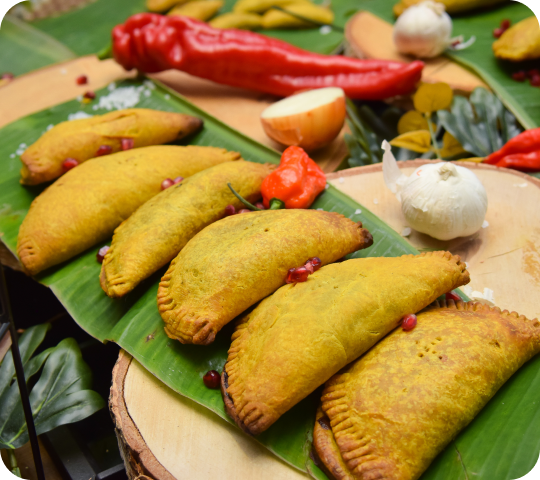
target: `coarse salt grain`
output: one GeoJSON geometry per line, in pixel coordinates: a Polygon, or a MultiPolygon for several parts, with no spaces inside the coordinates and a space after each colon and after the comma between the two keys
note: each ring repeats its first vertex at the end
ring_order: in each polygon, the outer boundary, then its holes
{"type": "Polygon", "coordinates": [[[10,158],[15,158],[16,154],[12,153],[14,154],[10,154],[10,158]]]}
{"type": "Polygon", "coordinates": [[[410,227],[407,227],[403,229],[401,233],[401,236],[406,237],[410,235],[412,231],[410,227]]]}
{"type": "Polygon", "coordinates": [[[90,118],[94,116],[83,111],[77,111],[79,112],[75,112],[68,115],[68,121],[70,121],[79,119],[90,118]]]}
{"type": "Polygon", "coordinates": [[[356,209],[355,211],[355,215],[356,214],[358,215],[362,213],[361,209],[356,209]]]}
{"type": "Polygon", "coordinates": [[[67,73],[67,70],[65,68],[61,68],[63,69],[60,69],[60,73],[63,74],[63,75],[67,73]]]}
{"type": "Polygon", "coordinates": [[[325,35],[331,33],[332,29],[329,25],[322,25],[319,30],[320,34],[325,35]]]}
{"type": "Polygon", "coordinates": [[[54,129],[54,125],[53,124],[49,124],[46,129],[48,131],[52,129],[53,127],[54,129]]]}
{"type": "Polygon", "coordinates": [[[141,94],[144,89],[144,86],[136,87],[132,86],[130,87],[123,87],[117,88],[107,95],[103,96],[99,98],[98,108],[109,110],[109,111],[114,109],[119,110],[133,107],[139,103],[141,94]]]}
{"type": "Polygon", "coordinates": [[[378,204],[379,203],[377,198],[376,197],[373,201],[374,204],[378,204]]]}
{"type": "Polygon", "coordinates": [[[143,83],[148,89],[153,90],[156,88],[154,83],[153,82],[149,80],[144,80],[143,83]]]}
{"type": "Polygon", "coordinates": [[[116,84],[117,83],[113,82],[111,83],[107,86],[107,87],[109,91],[114,91],[117,87],[116,88],[116,84]]]}
{"type": "Polygon", "coordinates": [[[325,187],[325,189],[328,189],[330,185],[328,184],[326,184],[325,187]]]}
{"type": "Polygon", "coordinates": [[[165,94],[164,97],[167,101],[168,100],[171,98],[169,94],[165,94]]]}
{"type": "Polygon", "coordinates": [[[317,208],[318,211],[323,211],[323,209],[321,208],[317,208]]]}
{"type": "Polygon", "coordinates": [[[144,90],[144,92],[143,92],[146,97],[150,97],[151,95],[151,91],[149,90],[144,90]]]}
{"type": "Polygon", "coordinates": [[[19,146],[19,148],[26,148],[27,146],[27,144],[23,143],[22,142],[19,146]]]}
{"type": "Polygon", "coordinates": [[[489,222],[486,220],[485,219],[482,225],[482,228],[487,228],[489,226],[489,222]]]}
{"type": "Polygon", "coordinates": [[[343,184],[344,183],[344,179],[343,177],[339,177],[338,181],[339,181],[340,184],[343,184]]]}
{"type": "Polygon", "coordinates": [[[528,184],[525,182],[526,183],[514,184],[513,185],[514,187],[518,187],[523,188],[527,187],[528,184]]]}
{"type": "Polygon", "coordinates": [[[18,149],[17,151],[16,149],[16,154],[19,155],[19,156],[23,154],[25,150],[23,149],[18,149]]]}

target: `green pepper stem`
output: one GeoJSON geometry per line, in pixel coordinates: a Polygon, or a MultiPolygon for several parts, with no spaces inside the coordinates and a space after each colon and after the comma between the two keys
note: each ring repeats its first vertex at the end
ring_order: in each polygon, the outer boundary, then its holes
{"type": "Polygon", "coordinates": [[[231,183],[227,183],[227,185],[231,191],[238,199],[241,202],[249,209],[253,211],[260,211],[262,210],[253,205],[242,197],[239,193],[235,191],[236,190],[232,187],[231,183]]]}
{"type": "Polygon", "coordinates": [[[285,202],[275,197],[271,199],[269,203],[269,210],[285,209],[285,202]]]}

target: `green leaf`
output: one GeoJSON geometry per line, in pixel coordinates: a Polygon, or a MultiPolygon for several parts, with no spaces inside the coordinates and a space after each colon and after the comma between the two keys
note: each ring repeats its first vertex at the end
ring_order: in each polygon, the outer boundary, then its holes
{"type": "MultiPolygon", "coordinates": [[[[537,89],[526,82],[517,82],[512,79],[511,74],[523,67],[511,62],[506,62],[496,59],[492,52],[493,30],[498,27],[502,19],[508,19],[514,24],[534,14],[528,7],[517,1],[500,3],[490,8],[486,7],[470,11],[452,18],[453,28],[453,35],[463,35],[466,40],[474,35],[476,39],[475,43],[469,48],[460,51],[446,52],[447,56],[476,73],[485,81],[517,119],[524,128],[528,129],[540,126],[540,96],[537,89]]],[[[363,0],[358,3],[359,9],[367,10],[392,24],[396,21],[391,9],[397,0],[363,0]]]]}
{"type": "Polygon", "coordinates": [[[506,110],[500,101],[495,95],[483,88],[479,87],[472,92],[469,102],[465,97],[455,95],[450,112],[443,110],[436,112],[443,127],[458,140],[465,150],[479,157],[484,157],[500,149],[508,140],[510,135],[514,136],[520,133],[512,114],[506,110]]]}
{"type": "Polygon", "coordinates": [[[0,31],[0,65],[2,65],[2,72],[9,72],[15,75],[20,75],[51,64],[76,58],[76,56],[71,50],[54,38],[24,22],[7,14],[2,21],[0,31]]]}
{"type": "MultiPolygon", "coordinates": [[[[91,335],[102,341],[114,341],[131,354],[148,370],[175,391],[196,401],[230,422],[225,412],[220,392],[205,388],[201,377],[210,369],[220,370],[225,362],[233,328],[232,323],[220,333],[213,344],[205,348],[194,345],[183,345],[166,337],[155,302],[158,285],[164,270],[156,273],[123,299],[114,300],[104,295],[99,283],[100,264],[95,260],[96,246],[73,259],[43,273],[38,279],[49,286],[78,324],[91,335]]],[[[49,124],[65,120],[69,114],[81,110],[92,114],[105,112],[92,110],[93,104],[82,106],[74,100],[17,121],[1,129],[0,157],[3,163],[0,172],[0,207],[0,237],[11,250],[15,249],[18,229],[33,199],[43,188],[28,188],[18,184],[20,163],[16,156],[11,157],[21,143],[29,144],[36,140],[49,124]]],[[[485,446],[480,449],[457,443],[463,458],[473,454],[484,467],[495,465],[493,458],[485,454],[490,445],[495,445],[493,439],[519,435],[526,439],[536,439],[540,420],[529,405],[513,403],[521,396],[527,400],[540,394],[540,387],[527,375],[540,370],[536,362],[532,367],[520,370],[500,392],[515,389],[513,400],[508,405],[521,415],[519,425],[515,418],[507,422],[500,404],[488,404],[494,410],[490,422],[498,415],[502,423],[493,424],[501,433],[496,435],[483,424],[476,428],[476,419],[463,433],[472,432],[476,441],[485,446]],[[529,425],[525,431],[521,424],[529,425]]],[[[248,161],[279,163],[280,154],[251,140],[198,109],[171,91],[158,85],[146,98],[143,94],[137,107],[174,111],[200,116],[205,121],[203,130],[190,140],[191,144],[220,146],[238,151],[248,161]]],[[[304,471],[309,467],[320,478],[325,478],[323,473],[312,467],[309,453],[315,410],[319,398],[315,392],[290,410],[257,440],[293,466],[304,471]]],[[[355,253],[350,257],[395,256],[417,252],[404,239],[362,205],[331,186],[316,199],[312,208],[338,212],[355,221],[361,221],[374,237],[374,246],[355,253]]],[[[438,468],[436,480],[455,480],[455,470],[449,468],[455,461],[456,453],[448,449],[432,464],[438,468]],[[449,454],[451,462],[438,465],[449,454]]],[[[517,467],[524,469],[538,458],[538,448],[532,446],[519,452],[517,467]]],[[[141,82],[123,82],[119,87],[140,86],[141,82]]],[[[109,93],[105,88],[97,93],[98,98],[109,93]]],[[[502,467],[506,468],[510,459],[504,455],[502,467]]],[[[490,480],[507,480],[493,475],[490,480]]],[[[510,442],[505,448],[513,451],[510,442]]]]}
{"type": "MultiPolygon", "coordinates": [[[[29,354],[42,342],[49,325],[38,325],[27,330],[20,339],[21,353],[26,359],[25,366],[25,378],[27,382],[44,367],[39,379],[30,392],[30,401],[37,433],[41,434],[51,430],[60,425],[75,422],[87,417],[104,406],[104,401],[96,392],[89,390],[91,379],[91,371],[83,360],[79,349],[75,340],[69,338],[64,340],[56,347],[48,349],[35,357],[28,359],[29,354]]],[[[0,387],[3,392],[0,396],[0,448],[16,449],[28,441],[28,434],[17,381],[9,377],[5,383],[0,383],[0,387]]],[[[5,359],[1,368],[9,369],[9,363],[5,359]]],[[[5,358],[12,358],[11,353],[5,358]]],[[[1,380],[6,380],[6,374],[1,380]]]]}

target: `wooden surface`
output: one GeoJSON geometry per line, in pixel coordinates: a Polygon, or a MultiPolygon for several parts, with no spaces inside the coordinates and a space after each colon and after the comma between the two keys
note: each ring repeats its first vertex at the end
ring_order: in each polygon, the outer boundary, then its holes
{"type": "Polygon", "coordinates": [[[184,479],[199,480],[218,478],[223,480],[244,479],[271,480],[305,480],[311,477],[282,462],[254,439],[247,436],[236,427],[228,423],[200,405],[174,392],[158,380],[128,354],[122,351],[113,373],[113,384],[111,388],[110,407],[130,479],[140,478],[141,475],[160,480],[184,479]]]}
{"type": "MultiPolygon", "coordinates": [[[[353,16],[346,25],[346,31],[345,35],[350,47],[356,56],[360,58],[372,58],[410,62],[412,58],[398,53],[393,42],[393,25],[366,11],[361,11],[353,16]]],[[[479,86],[490,89],[482,80],[473,73],[444,56],[440,56],[433,59],[422,59],[425,63],[422,80],[429,83],[446,82],[456,91],[468,94],[475,88],[479,86]]]]}
{"type": "MultiPolygon", "coordinates": [[[[504,309],[514,310],[531,318],[540,317],[540,209],[540,180],[519,172],[487,165],[465,162],[455,162],[473,170],[485,187],[488,195],[488,208],[486,216],[489,226],[468,237],[463,237],[446,242],[433,239],[427,235],[413,231],[407,239],[419,251],[425,248],[447,250],[459,255],[467,262],[471,278],[470,286],[481,293],[485,287],[493,290],[496,305],[504,309]]],[[[386,222],[399,234],[408,226],[401,210],[401,205],[385,185],[382,174],[382,163],[370,166],[350,169],[328,175],[329,182],[363,205],[386,222]]],[[[408,162],[398,162],[404,174],[409,175],[419,166],[428,162],[417,160],[408,162]]]]}
{"type": "MultiPolygon", "coordinates": [[[[86,56],[40,69],[18,77],[0,88],[0,127],[27,115],[73,99],[89,90],[98,90],[113,81],[133,76],[133,73],[128,73],[111,59],[100,61],[94,56],[86,56]],[[89,83],[81,86],[76,84],[76,78],[83,74],[87,75],[89,83]]],[[[259,119],[261,112],[279,98],[259,93],[221,85],[177,71],[166,71],[152,76],[177,91],[200,108],[248,136],[281,152],[284,148],[266,136],[259,119]]],[[[336,140],[327,147],[312,154],[312,158],[327,172],[334,171],[346,155],[347,151],[343,136],[346,126],[336,140]]]]}

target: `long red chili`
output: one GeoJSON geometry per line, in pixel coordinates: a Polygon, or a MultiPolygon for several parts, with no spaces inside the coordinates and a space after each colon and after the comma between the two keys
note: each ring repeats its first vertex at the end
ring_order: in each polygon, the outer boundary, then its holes
{"type": "Polygon", "coordinates": [[[496,165],[498,167],[512,168],[513,169],[525,172],[536,172],[540,171],[540,149],[533,152],[508,155],[501,159],[496,165]]]}
{"type": "Polygon", "coordinates": [[[339,56],[328,56],[308,52],[281,41],[252,32],[230,29],[216,29],[203,22],[184,16],[163,16],[155,14],[145,13],[132,16],[123,24],[116,26],[112,32],[114,58],[127,70],[136,68],[148,74],[174,68],[196,76],[233,86],[256,90],[280,96],[287,96],[302,90],[331,86],[341,87],[349,97],[357,99],[382,99],[411,92],[420,79],[424,63],[417,61],[408,64],[399,62],[378,60],[362,60],[339,56]]]}
{"type": "Polygon", "coordinates": [[[499,150],[488,156],[483,162],[489,164],[496,165],[505,157],[509,155],[527,153],[540,150],[540,128],[535,128],[523,132],[510,140],[499,150]]]}

